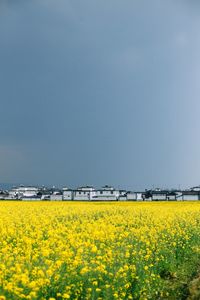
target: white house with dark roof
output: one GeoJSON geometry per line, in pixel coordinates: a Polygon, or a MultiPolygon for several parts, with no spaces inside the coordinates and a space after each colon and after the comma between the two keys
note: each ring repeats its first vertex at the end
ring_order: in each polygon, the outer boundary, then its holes
{"type": "Polygon", "coordinates": [[[119,190],[117,190],[110,186],[107,185],[101,188],[102,189],[97,189],[96,192],[96,196],[95,194],[94,200],[98,201],[102,200],[100,201],[111,201],[118,200],[120,194],[119,190]]]}
{"type": "Polygon", "coordinates": [[[191,188],[190,187],[190,191],[200,192],[200,186],[196,186],[191,188]]]}
{"type": "Polygon", "coordinates": [[[1,190],[0,191],[0,200],[5,200],[9,199],[9,193],[7,191],[1,190]]]}
{"type": "Polygon", "coordinates": [[[195,190],[185,190],[187,191],[182,191],[182,195],[181,200],[186,201],[195,201],[200,200],[200,192],[195,190]]]}
{"type": "Polygon", "coordinates": [[[167,200],[170,201],[176,201],[177,200],[177,196],[178,194],[174,191],[169,191],[167,194],[167,200]]]}
{"type": "Polygon", "coordinates": [[[95,189],[91,186],[82,186],[84,187],[80,187],[75,190],[74,189],[73,196],[73,200],[78,201],[88,201],[93,200],[94,196],[95,198],[96,193],[95,189]]]}
{"type": "Polygon", "coordinates": [[[9,191],[9,199],[17,199],[18,197],[17,189],[18,188],[14,187],[10,190],[9,191]]]}
{"type": "Polygon", "coordinates": [[[162,201],[167,200],[167,196],[168,192],[167,190],[154,190],[156,191],[152,191],[151,194],[152,201],[162,201]]]}
{"type": "Polygon", "coordinates": [[[61,192],[59,191],[54,191],[50,196],[50,200],[55,201],[62,201],[63,200],[63,196],[61,192]]]}
{"type": "Polygon", "coordinates": [[[29,200],[36,199],[37,201],[39,189],[37,187],[27,186],[22,186],[14,188],[9,191],[9,198],[12,199],[24,199],[29,200]]]}
{"type": "Polygon", "coordinates": [[[43,193],[41,196],[41,200],[47,201],[45,200],[50,200],[51,195],[47,193],[43,193]]]}
{"type": "Polygon", "coordinates": [[[127,191],[125,190],[119,190],[119,194],[118,201],[126,201],[127,199],[127,191]]]}
{"type": "Polygon", "coordinates": [[[63,201],[69,200],[67,201],[73,200],[74,194],[73,190],[72,189],[64,188],[63,189],[63,201]]]}
{"type": "Polygon", "coordinates": [[[126,199],[129,201],[136,201],[137,199],[137,193],[130,191],[128,191],[126,195],[126,199]]]}
{"type": "Polygon", "coordinates": [[[143,192],[138,191],[134,193],[136,194],[136,200],[139,201],[144,201],[143,192]]]}

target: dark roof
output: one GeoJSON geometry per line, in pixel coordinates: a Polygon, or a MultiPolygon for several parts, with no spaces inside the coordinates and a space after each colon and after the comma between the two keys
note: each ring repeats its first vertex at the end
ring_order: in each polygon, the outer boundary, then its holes
{"type": "Polygon", "coordinates": [[[82,186],[77,188],[77,190],[82,189],[87,189],[85,188],[91,189],[89,188],[93,188],[95,187],[91,186],[85,185],[87,186],[82,186]]]}
{"type": "Polygon", "coordinates": [[[50,195],[55,196],[59,196],[63,194],[60,192],[54,192],[54,193],[50,195]]]}
{"type": "Polygon", "coordinates": [[[106,185],[101,188],[103,189],[114,189],[114,187],[107,185],[106,185]]]}
{"type": "Polygon", "coordinates": [[[0,191],[0,195],[8,195],[10,194],[6,191],[0,191]]]}
{"type": "Polygon", "coordinates": [[[189,189],[191,190],[196,189],[200,189],[200,186],[195,186],[191,188],[189,189]]]}
{"type": "Polygon", "coordinates": [[[159,190],[161,191],[154,190],[156,191],[151,191],[151,194],[153,195],[160,194],[158,195],[163,194],[167,194],[170,192],[167,190],[159,190]]]}
{"type": "Polygon", "coordinates": [[[200,195],[200,191],[182,191],[182,194],[185,195],[200,195]]]}
{"type": "Polygon", "coordinates": [[[167,195],[170,196],[176,196],[177,194],[177,193],[173,191],[169,191],[167,195]]]}
{"type": "Polygon", "coordinates": [[[106,188],[108,189],[104,188],[100,188],[102,189],[97,189],[95,190],[96,192],[101,191],[106,191],[113,192],[118,190],[112,189],[106,188]]]}

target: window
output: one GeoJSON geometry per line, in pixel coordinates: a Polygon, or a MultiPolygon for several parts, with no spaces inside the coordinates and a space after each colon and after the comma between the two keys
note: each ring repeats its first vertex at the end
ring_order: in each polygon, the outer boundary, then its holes
{"type": "Polygon", "coordinates": [[[103,194],[103,191],[100,191],[100,194],[103,194]]]}
{"type": "Polygon", "coordinates": [[[111,191],[111,195],[112,194],[115,192],[111,191]]]}

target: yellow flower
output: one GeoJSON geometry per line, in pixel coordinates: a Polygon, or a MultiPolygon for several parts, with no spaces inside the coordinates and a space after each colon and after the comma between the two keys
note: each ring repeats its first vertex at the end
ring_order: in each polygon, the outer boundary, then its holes
{"type": "Polygon", "coordinates": [[[96,253],[97,251],[97,247],[94,245],[91,250],[92,253],[96,253]]]}
{"type": "Polygon", "coordinates": [[[163,288],[163,279],[160,273],[160,265],[165,264],[169,265],[176,263],[181,267],[183,262],[177,257],[177,249],[184,252],[185,257],[195,265],[195,258],[200,251],[199,243],[200,229],[200,202],[154,203],[137,202],[117,203],[105,202],[107,203],[51,202],[14,202],[0,201],[0,282],[3,282],[0,300],[6,300],[6,294],[15,299],[27,299],[54,300],[44,293],[50,285],[52,290],[59,291],[54,298],[59,299],[83,299],[89,300],[93,297],[100,300],[101,293],[109,297],[121,300],[125,298],[131,300],[135,297],[139,299],[155,299],[159,297],[166,297],[168,291],[163,288]],[[137,282],[137,295],[132,296],[131,282],[137,282]],[[45,294],[41,297],[40,290],[45,294]]]}

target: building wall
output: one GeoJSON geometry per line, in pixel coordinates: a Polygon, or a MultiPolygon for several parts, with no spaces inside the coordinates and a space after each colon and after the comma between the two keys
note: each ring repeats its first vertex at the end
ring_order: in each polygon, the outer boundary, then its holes
{"type": "Polygon", "coordinates": [[[117,199],[119,198],[114,195],[98,195],[100,196],[96,196],[92,199],[94,200],[99,201],[114,201],[119,200],[117,199]]]}
{"type": "Polygon", "coordinates": [[[126,196],[127,200],[131,200],[136,201],[137,200],[137,196],[136,193],[128,193],[126,196]]]}
{"type": "Polygon", "coordinates": [[[143,200],[142,195],[142,193],[136,193],[136,200],[138,201],[142,201],[143,200]]]}
{"type": "Polygon", "coordinates": [[[30,197],[24,198],[23,197],[19,200],[26,201],[41,201],[41,198],[30,198],[32,197],[28,198],[30,197]]]}
{"type": "Polygon", "coordinates": [[[50,200],[50,195],[48,194],[44,194],[41,196],[41,200],[50,200]]]}
{"type": "Polygon", "coordinates": [[[9,191],[9,198],[12,199],[16,199],[16,189],[13,189],[9,191]]]}
{"type": "Polygon", "coordinates": [[[167,199],[166,195],[160,194],[156,194],[154,195],[153,193],[152,197],[152,201],[159,200],[167,200],[167,199]]]}
{"type": "Polygon", "coordinates": [[[117,200],[119,196],[119,191],[115,190],[97,190],[95,194],[95,199],[98,200],[117,200]]]}
{"type": "Polygon", "coordinates": [[[59,195],[53,194],[50,196],[50,200],[55,201],[61,201],[63,197],[61,196],[63,195],[59,195]]]}
{"type": "Polygon", "coordinates": [[[90,197],[87,195],[74,195],[74,200],[77,201],[75,200],[80,201],[90,201],[90,197]]]}
{"type": "Polygon", "coordinates": [[[169,201],[175,201],[176,200],[176,196],[174,195],[168,195],[167,197],[169,201]]]}
{"type": "Polygon", "coordinates": [[[76,200],[84,201],[88,201],[92,200],[95,195],[95,191],[94,190],[90,191],[92,190],[87,191],[89,190],[86,190],[82,191],[76,191],[75,190],[73,199],[76,200]]]}
{"type": "Polygon", "coordinates": [[[199,199],[198,195],[182,195],[182,200],[189,201],[194,201],[199,200],[199,199]]]}
{"type": "Polygon", "coordinates": [[[73,192],[71,191],[64,191],[63,194],[63,200],[73,200],[73,192]]]}
{"type": "Polygon", "coordinates": [[[127,201],[127,198],[125,194],[124,196],[123,195],[119,196],[119,199],[117,200],[122,201],[127,201]]]}

